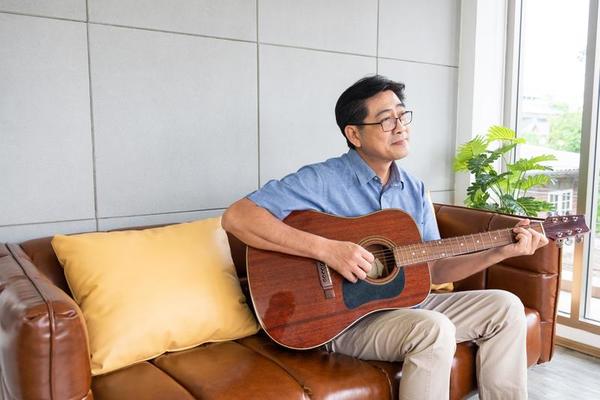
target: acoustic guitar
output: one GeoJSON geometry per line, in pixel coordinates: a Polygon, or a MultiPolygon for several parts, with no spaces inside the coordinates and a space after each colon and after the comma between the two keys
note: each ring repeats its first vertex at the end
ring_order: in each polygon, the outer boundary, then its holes
{"type": "MultiPolygon", "coordinates": [[[[308,349],[317,347],[333,339],[363,317],[376,311],[416,306],[426,298],[430,290],[430,274],[427,262],[501,246],[516,242],[515,235],[510,228],[426,242],[422,242],[419,230],[411,216],[401,210],[389,209],[363,216],[351,218],[339,217],[315,211],[294,211],[283,221],[292,227],[331,239],[354,242],[366,248],[376,257],[372,269],[382,272],[378,276],[352,283],[320,261],[251,247],[247,248],[247,274],[251,298],[261,326],[275,342],[292,349],[308,349]]],[[[532,222],[530,227],[561,244],[573,236],[580,240],[589,230],[582,215],[550,216],[543,222],[532,222]]]]}

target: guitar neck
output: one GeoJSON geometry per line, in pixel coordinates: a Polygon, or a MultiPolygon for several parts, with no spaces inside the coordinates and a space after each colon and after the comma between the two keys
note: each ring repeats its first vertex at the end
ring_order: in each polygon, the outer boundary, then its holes
{"type": "MultiPolygon", "coordinates": [[[[422,263],[464,254],[468,254],[517,242],[512,228],[498,230],[448,238],[410,245],[399,246],[394,248],[396,259],[400,265],[404,266],[414,264],[422,263]]],[[[544,233],[544,229],[541,223],[533,223],[529,227],[541,233],[544,233]]]]}

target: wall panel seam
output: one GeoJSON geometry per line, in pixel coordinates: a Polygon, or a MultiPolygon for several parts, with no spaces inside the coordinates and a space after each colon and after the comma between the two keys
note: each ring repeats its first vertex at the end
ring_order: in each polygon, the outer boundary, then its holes
{"type": "MultiPolygon", "coordinates": [[[[88,21],[86,24],[86,39],[87,51],[88,73],[89,102],[90,118],[90,132],[91,142],[92,164],[92,174],[93,194],[94,212],[95,228],[97,232],[99,227],[98,216],[98,207],[97,184],[96,157],[95,134],[94,120],[93,103],[92,75],[91,68],[92,68],[91,61],[90,36],[90,31],[89,33],[90,26],[88,21]]],[[[86,14],[89,22],[89,8],[88,0],[86,0],[86,14]]]]}
{"type": "Polygon", "coordinates": [[[451,65],[438,63],[430,62],[419,60],[414,60],[404,59],[389,57],[385,57],[379,56],[378,59],[397,61],[408,62],[412,63],[428,65],[435,66],[451,68],[458,69],[458,65],[451,65]]]}
{"type": "Polygon", "coordinates": [[[0,10],[0,14],[23,16],[30,17],[47,19],[63,21],[75,22],[86,23],[86,19],[77,19],[62,17],[58,17],[41,15],[28,13],[23,13],[19,12],[9,11],[0,10]]]}
{"type": "Polygon", "coordinates": [[[139,30],[151,32],[165,33],[169,34],[186,36],[197,37],[230,41],[236,42],[251,43],[257,43],[253,40],[239,39],[226,37],[195,33],[176,31],[167,30],[163,29],[134,26],[110,23],[89,21],[88,24],[95,25],[113,27],[125,29],[135,30],[139,30]]]}

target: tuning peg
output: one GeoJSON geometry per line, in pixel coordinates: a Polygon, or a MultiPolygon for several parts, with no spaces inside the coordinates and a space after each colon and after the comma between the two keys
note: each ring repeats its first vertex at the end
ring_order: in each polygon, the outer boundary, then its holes
{"type": "Polygon", "coordinates": [[[555,243],[558,248],[562,248],[564,243],[564,239],[557,239],[555,242],[555,243]]]}
{"type": "Polygon", "coordinates": [[[569,246],[573,244],[573,241],[571,237],[570,237],[566,239],[565,244],[569,246]]]}
{"type": "Polygon", "coordinates": [[[583,234],[579,234],[577,235],[576,236],[576,240],[575,238],[576,243],[580,243],[583,242],[584,236],[583,234]]]}

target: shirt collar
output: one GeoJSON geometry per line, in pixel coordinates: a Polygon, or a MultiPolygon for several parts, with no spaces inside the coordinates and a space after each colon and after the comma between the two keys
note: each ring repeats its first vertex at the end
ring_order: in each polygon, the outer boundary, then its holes
{"type": "MultiPolygon", "coordinates": [[[[363,185],[369,182],[377,176],[375,173],[361,157],[355,149],[350,149],[347,154],[351,165],[355,172],[360,184],[363,185]]],[[[399,186],[403,187],[403,183],[399,169],[394,161],[391,166],[390,175],[389,180],[387,184],[394,187],[399,186]]]]}

